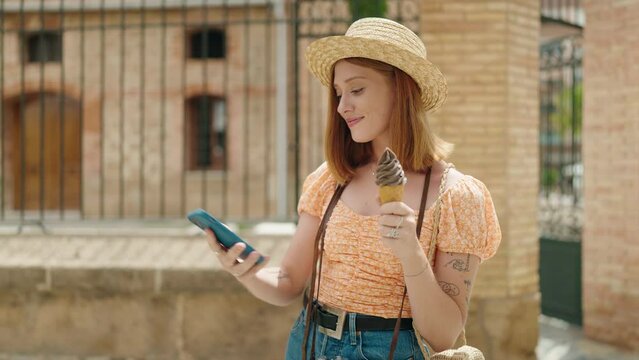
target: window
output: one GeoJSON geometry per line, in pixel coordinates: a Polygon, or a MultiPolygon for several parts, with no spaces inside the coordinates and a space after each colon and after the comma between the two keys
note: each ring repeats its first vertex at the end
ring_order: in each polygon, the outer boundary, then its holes
{"type": "Polygon", "coordinates": [[[62,59],[62,39],[60,33],[52,31],[39,31],[25,34],[23,39],[26,52],[25,56],[26,62],[60,62],[62,59]]]}
{"type": "Polygon", "coordinates": [[[187,102],[187,125],[188,167],[191,170],[223,170],[225,167],[226,149],[226,133],[225,102],[223,99],[210,96],[197,96],[190,98],[187,102]]]}
{"type": "Polygon", "coordinates": [[[195,59],[224,59],[226,51],[225,42],[225,33],[223,30],[215,29],[204,29],[195,31],[190,34],[188,43],[189,47],[188,56],[195,59]]]}

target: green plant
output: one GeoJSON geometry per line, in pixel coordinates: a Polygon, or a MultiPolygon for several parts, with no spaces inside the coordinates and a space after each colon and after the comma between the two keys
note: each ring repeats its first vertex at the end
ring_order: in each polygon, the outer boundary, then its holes
{"type": "Polygon", "coordinates": [[[544,168],[542,171],[541,176],[541,180],[542,188],[548,190],[553,188],[557,186],[559,182],[559,170],[554,168],[544,168]]]}
{"type": "Polygon", "coordinates": [[[387,9],[387,5],[386,0],[349,0],[349,6],[353,22],[354,21],[366,17],[384,17],[386,13],[387,9]]]}
{"type": "Polygon", "coordinates": [[[582,108],[583,104],[582,100],[583,90],[583,82],[578,82],[572,87],[566,87],[553,97],[554,112],[550,114],[550,123],[555,131],[564,137],[573,132],[577,135],[581,135],[582,125],[582,108]],[[574,129],[573,126],[573,120],[574,122],[574,129]]]}

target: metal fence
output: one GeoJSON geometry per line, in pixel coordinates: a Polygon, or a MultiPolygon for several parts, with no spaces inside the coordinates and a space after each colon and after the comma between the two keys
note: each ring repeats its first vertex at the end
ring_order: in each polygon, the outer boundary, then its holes
{"type": "Polygon", "coordinates": [[[304,176],[321,164],[325,91],[308,73],[303,62],[304,47],[317,37],[344,33],[349,23],[356,17],[384,14],[418,31],[419,1],[167,0],[0,0],[0,125],[0,220],[17,223],[83,219],[156,219],[181,218],[192,208],[202,207],[224,219],[249,221],[294,219],[297,199],[304,176]]]}
{"type": "Polygon", "coordinates": [[[582,64],[583,52],[580,37],[569,37],[542,44],[540,61],[541,67],[540,98],[540,147],[540,224],[542,237],[567,240],[580,240],[583,223],[583,163],[581,153],[582,130],[583,86],[582,64]]]}
{"type": "Polygon", "coordinates": [[[583,178],[584,168],[581,154],[583,94],[582,50],[582,32],[585,21],[583,9],[579,0],[541,0],[541,19],[542,23],[540,55],[540,173],[539,218],[540,231],[539,284],[541,295],[541,310],[543,314],[581,325],[582,319],[581,237],[583,225],[583,178]]]}

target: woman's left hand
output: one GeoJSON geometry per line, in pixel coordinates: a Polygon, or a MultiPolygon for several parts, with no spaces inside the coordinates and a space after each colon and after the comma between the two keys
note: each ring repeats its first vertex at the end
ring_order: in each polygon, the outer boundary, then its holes
{"type": "Polygon", "coordinates": [[[403,262],[412,258],[421,250],[416,234],[416,221],[415,212],[406,204],[402,202],[388,202],[380,206],[379,229],[382,242],[386,246],[403,262]]]}

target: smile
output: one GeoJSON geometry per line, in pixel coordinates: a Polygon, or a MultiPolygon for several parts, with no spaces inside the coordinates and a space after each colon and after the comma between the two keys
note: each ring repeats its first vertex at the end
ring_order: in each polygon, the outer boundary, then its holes
{"type": "Polygon", "coordinates": [[[346,119],[347,124],[349,128],[354,126],[361,121],[364,117],[362,116],[360,117],[358,117],[346,119]]]}

